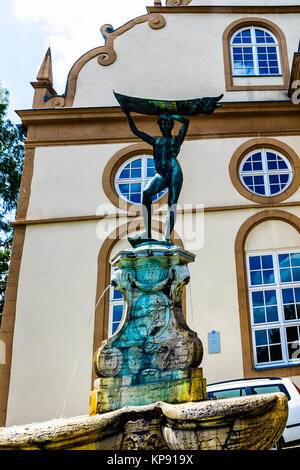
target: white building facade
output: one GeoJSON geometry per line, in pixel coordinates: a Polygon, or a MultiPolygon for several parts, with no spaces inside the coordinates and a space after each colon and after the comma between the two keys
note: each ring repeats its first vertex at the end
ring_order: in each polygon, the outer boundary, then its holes
{"type": "MultiPolygon", "coordinates": [[[[196,253],[196,262],[190,266],[191,282],[185,293],[185,313],[188,326],[198,333],[204,347],[203,371],[208,383],[246,377],[275,376],[290,377],[300,386],[300,108],[297,88],[300,84],[299,41],[300,1],[232,1],[168,0],[166,5],[157,0],[143,15],[114,30],[109,24],[102,27],[105,44],[88,52],[75,63],[69,74],[65,95],[57,96],[53,88],[51,54],[48,50],[35,83],[33,109],[18,112],[27,130],[26,151],[3,320],[0,329],[0,340],[4,350],[0,367],[1,425],[13,425],[87,413],[93,379],[92,362],[94,353],[104,339],[115,331],[122,313],[122,301],[117,292],[107,292],[98,304],[99,298],[110,282],[111,271],[110,260],[120,248],[128,247],[127,236],[142,228],[141,191],[153,172],[152,148],[139,140],[131,133],[126,119],[114,97],[113,90],[132,96],[170,100],[189,99],[224,94],[222,107],[209,116],[193,116],[179,158],[184,177],[173,241],[196,253]],[[216,349],[211,349],[209,340],[211,332],[217,332],[220,340],[216,349]]],[[[167,196],[163,194],[155,203],[155,236],[162,238],[167,196]]],[[[137,127],[151,135],[160,135],[155,116],[133,115],[137,127]]]]}

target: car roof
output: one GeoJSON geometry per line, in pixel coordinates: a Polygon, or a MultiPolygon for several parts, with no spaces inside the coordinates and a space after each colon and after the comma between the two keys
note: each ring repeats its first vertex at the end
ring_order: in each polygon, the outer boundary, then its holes
{"type": "Polygon", "coordinates": [[[234,379],[233,380],[217,382],[208,384],[207,386],[219,385],[226,384],[236,384],[240,382],[241,383],[254,381],[258,382],[269,381],[282,381],[283,379],[279,377],[263,377],[255,378],[251,377],[253,378],[234,379]]]}

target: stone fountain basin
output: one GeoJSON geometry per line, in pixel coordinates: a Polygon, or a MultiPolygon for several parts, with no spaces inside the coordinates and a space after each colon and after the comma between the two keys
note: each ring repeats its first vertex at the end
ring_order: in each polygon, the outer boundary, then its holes
{"type": "Polygon", "coordinates": [[[0,428],[0,450],[139,450],[160,450],[164,449],[177,450],[254,450],[271,449],[279,439],[285,427],[288,415],[287,397],[282,393],[260,395],[185,403],[175,405],[162,402],[144,406],[125,407],[119,410],[95,416],[84,416],[54,420],[42,423],[0,428]]]}

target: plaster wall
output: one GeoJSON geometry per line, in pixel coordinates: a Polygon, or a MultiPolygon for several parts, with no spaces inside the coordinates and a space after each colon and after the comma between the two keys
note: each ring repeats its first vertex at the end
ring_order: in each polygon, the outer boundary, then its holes
{"type": "MultiPolygon", "coordinates": [[[[106,211],[110,213],[116,210],[105,194],[102,185],[102,173],[110,158],[119,150],[126,147],[126,144],[107,144],[103,145],[44,147],[36,149],[30,200],[27,215],[27,219],[35,219],[65,217],[82,216],[100,214],[106,211]]],[[[242,143],[247,142],[248,138],[235,138],[233,139],[210,139],[198,141],[185,141],[178,158],[184,174],[184,183],[180,197],[179,203],[181,207],[197,203],[202,204],[206,207],[248,204],[252,203],[236,190],[231,181],[228,167],[233,154],[242,143]]],[[[277,136],[277,140],[287,144],[299,155],[300,151],[300,136],[277,136]]],[[[287,201],[299,201],[300,188],[287,201]]]]}
{"type": "MultiPolygon", "coordinates": [[[[123,94],[148,98],[169,99],[186,99],[204,96],[216,96],[224,92],[224,102],[247,101],[287,100],[287,90],[226,91],[222,37],[225,30],[233,21],[247,17],[265,18],[276,24],[283,32],[286,38],[288,51],[289,69],[291,66],[294,52],[298,51],[299,35],[295,14],[223,14],[179,13],[177,14],[164,14],[167,26],[158,30],[151,29],[147,22],[137,25],[118,37],[113,44],[118,57],[113,64],[105,67],[98,64],[96,57],[85,64],[78,75],[77,87],[73,107],[96,106],[113,106],[118,105],[112,93],[113,89],[123,94]]],[[[251,85],[254,79],[259,84],[267,84],[265,78],[245,77],[240,79],[238,85],[251,85]]],[[[274,77],[270,77],[268,84],[273,85],[274,77]]]]}
{"type": "MultiPolygon", "coordinates": [[[[66,417],[86,414],[88,410],[88,401],[91,384],[93,331],[93,312],[96,301],[97,271],[97,259],[103,240],[98,238],[100,233],[111,233],[115,228],[115,219],[103,221],[41,225],[27,228],[20,275],[14,341],[14,347],[8,408],[7,425],[21,424],[59,418],[64,408],[66,417]]],[[[187,324],[197,332],[204,345],[204,359],[202,364],[205,376],[209,382],[243,377],[242,357],[234,248],[236,234],[243,222],[255,213],[254,209],[241,210],[202,214],[200,222],[202,226],[200,238],[187,243],[186,247],[197,254],[196,262],[190,265],[191,277],[191,291],[187,288],[187,324]],[[208,354],[207,335],[213,330],[219,331],[221,338],[221,354],[208,354]],[[222,296],[217,294],[222,288],[222,296]]],[[[259,226],[253,237],[257,241],[253,246],[251,233],[247,247],[260,246],[266,241],[264,235],[278,231],[279,235],[274,235],[268,248],[276,245],[276,236],[286,246],[299,246],[298,236],[285,223],[270,223],[265,233],[259,226]]],[[[176,231],[184,234],[184,224],[190,224],[191,214],[177,220],[176,231]]],[[[289,208],[290,212],[300,217],[300,208],[289,208]]],[[[126,242],[122,241],[119,247],[124,249],[126,242]]]]}

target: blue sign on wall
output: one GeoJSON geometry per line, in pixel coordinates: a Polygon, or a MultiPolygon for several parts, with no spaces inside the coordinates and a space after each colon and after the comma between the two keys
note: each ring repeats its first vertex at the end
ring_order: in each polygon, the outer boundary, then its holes
{"type": "Polygon", "coordinates": [[[211,354],[220,353],[220,333],[215,331],[212,331],[212,332],[208,334],[208,353],[211,354]]]}

